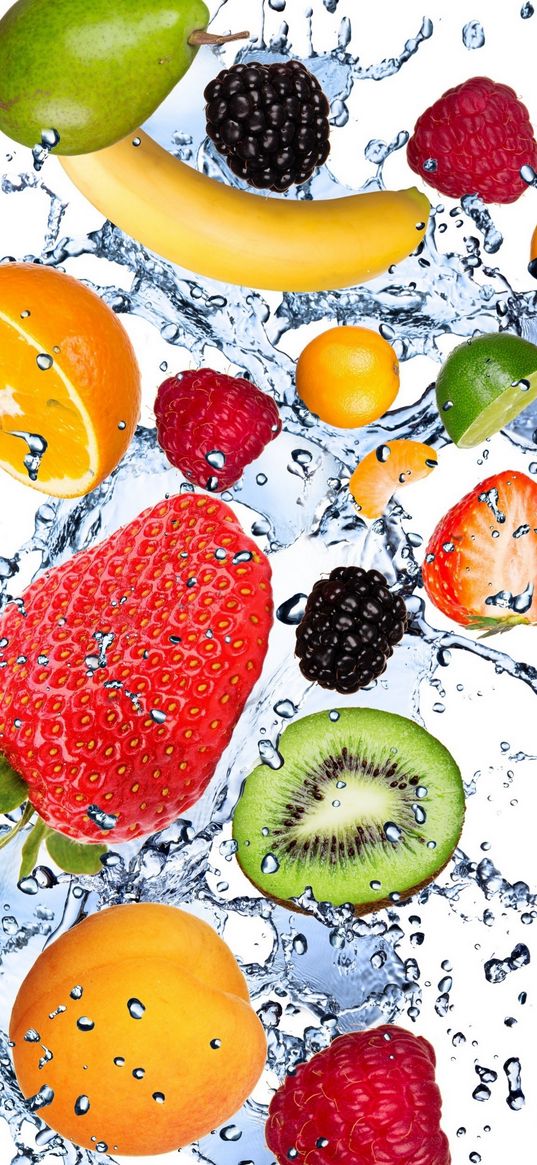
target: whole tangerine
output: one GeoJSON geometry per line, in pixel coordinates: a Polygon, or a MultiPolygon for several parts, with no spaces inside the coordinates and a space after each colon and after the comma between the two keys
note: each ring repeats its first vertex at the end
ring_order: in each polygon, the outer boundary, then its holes
{"type": "Polygon", "coordinates": [[[343,325],[328,330],[313,339],[303,350],[298,360],[296,372],[296,386],[298,395],[310,411],[331,426],[348,429],[364,426],[382,416],[393,403],[399,388],[399,366],[395,351],[385,339],[373,330],[357,326],[343,325]]]}

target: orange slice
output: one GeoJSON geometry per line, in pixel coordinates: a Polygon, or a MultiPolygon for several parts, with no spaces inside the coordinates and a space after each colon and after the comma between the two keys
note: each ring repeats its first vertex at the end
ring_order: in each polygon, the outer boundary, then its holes
{"type": "Polygon", "coordinates": [[[438,463],[436,451],[428,445],[408,439],[397,439],[391,442],[378,446],[361,460],[350,479],[349,488],[362,516],[372,519],[380,517],[392,496],[397,489],[428,476],[438,463]]]}
{"type": "Polygon", "coordinates": [[[113,312],[96,294],[71,277],[41,265],[13,263],[0,266],[0,466],[18,480],[48,494],[61,497],[78,497],[91,491],[112,471],[124,455],[134,432],[140,409],[140,376],[135,354],[127,334],[113,312]]]}

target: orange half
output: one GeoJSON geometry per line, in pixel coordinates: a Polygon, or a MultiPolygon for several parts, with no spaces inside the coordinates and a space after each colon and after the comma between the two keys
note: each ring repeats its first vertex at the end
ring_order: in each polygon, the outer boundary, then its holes
{"type": "Polygon", "coordinates": [[[113,470],[124,454],[134,433],[140,410],[140,376],[135,354],[127,334],[110,308],[93,292],[69,276],[36,264],[7,264],[0,267],[0,466],[20,481],[50,495],[73,498],[90,492],[113,470]]]}
{"type": "Polygon", "coordinates": [[[408,439],[399,439],[379,446],[368,454],[360,461],[349,482],[349,488],[362,516],[372,519],[381,517],[390,499],[397,489],[428,476],[436,466],[438,462],[436,451],[426,444],[408,439]]]}

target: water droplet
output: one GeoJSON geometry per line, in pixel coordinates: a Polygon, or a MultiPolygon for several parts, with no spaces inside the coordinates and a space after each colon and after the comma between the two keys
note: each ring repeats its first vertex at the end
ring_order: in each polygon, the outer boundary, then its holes
{"type": "Polygon", "coordinates": [[[532,4],[527,0],[522,6],[520,11],[520,15],[522,19],[529,19],[534,13],[534,8],[532,4]]]}
{"type": "Polygon", "coordinates": [[[436,171],[438,164],[436,159],[431,157],[424,160],[423,165],[423,170],[429,173],[436,171]]]}
{"type": "Polygon", "coordinates": [[[137,998],[133,997],[128,1000],[127,1005],[128,1010],[131,1017],[136,1020],[140,1020],[145,1012],[145,1005],[137,998]]]}
{"type": "Polygon", "coordinates": [[[90,805],[87,809],[87,816],[101,829],[107,831],[111,830],[115,827],[119,815],[109,814],[96,805],[90,805]]]}
{"type": "Polygon", "coordinates": [[[308,946],[306,938],[303,934],[298,934],[294,937],[292,945],[294,953],[300,956],[302,956],[307,952],[308,946]]]}
{"type": "Polygon", "coordinates": [[[482,26],[478,20],[471,20],[463,27],[462,34],[463,45],[470,50],[476,50],[482,47],[485,43],[485,34],[482,26]]]}
{"type": "Polygon", "coordinates": [[[384,463],[388,460],[391,455],[391,450],[388,445],[381,445],[376,448],[375,452],[376,458],[379,462],[384,463]]]}
{"type": "Polygon", "coordinates": [[[133,1069],[132,1074],[133,1077],[138,1080],[142,1079],[145,1075],[145,1069],[141,1067],[136,1067],[138,1068],[133,1069]]]}
{"type": "Polygon", "coordinates": [[[234,1142],[238,1141],[242,1136],[241,1130],[235,1125],[229,1125],[220,1130],[220,1138],[225,1141],[234,1142]]]}
{"type": "Polygon", "coordinates": [[[77,1000],[81,998],[83,993],[83,986],[77,985],[73,987],[70,993],[70,998],[77,1000]]]}
{"type": "Polygon", "coordinates": [[[52,367],[54,362],[53,358],[50,354],[46,353],[39,353],[36,357],[36,362],[40,370],[44,371],[48,370],[52,367]]]}
{"type": "Polygon", "coordinates": [[[381,887],[382,883],[380,881],[376,880],[372,880],[369,884],[370,884],[370,888],[376,891],[381,889],[381,887]]]}
{"type": "Polygon", "coordinates": [[[307,598],[306,594],[300,592],[294,595],[279,606],[276,611],[276,618],[281,622],[287,625],[298,625],[301,621],[304,615],[307,598]]]}
{"type": "Polygon", "coordinates": [[[298,709],[292,702],[291,700],[285,699],[277,702],[274,706],[273,711],[279,716],[285,719],[290,719],[297,713],[298,709]]]}
{"type": "Polygon", "coordinates": [[[53,1102],[55,1093],[52,1088],[45,1083],[35,1095],[27,1099],[26,1103],[31,1111],[37,1111],[53,1102]]]}
{"type": "Polygon", "coordinates": [[[83,1116],[89,1111],[90,1107],[90,1103],[89,1099],[87,1095],[79,1095],[75,1101],[74,1107],[74,1111],[77,1116],[83,1116]]]}
{"type": "Polygon", "coordinates": [[[132,139],[132,143],[133,147],[138,148],[141,144],[141,137],[137,136],[132,139]]]}
{"type": "Polygon", "coordinates": [[[152,720],[157,723],[162,725],[166,720],[166,714],[160,709],[151,709],[149,714],[152,720]]]}
{"type": "Polygon", "coordinates": [[[401,840],[402,832],[400,828],[393,822],[386,822],[383,827],[384,833],[388,841],[395,844],[401,840]]]}
{"type": "Polygon", "coordinates": [[[94,1021],[90,1018],[86,1016],[81,1016],[77,1021],[77,1026],[79,1030],[83,1032],[87,1032],[93,1030],[95,1025],[94,1021]]]}
{"type": "Polygon", "coordinates": [[[211,1039],[210,1044],[211,1049],[216,1050],[220,1049],[222,1045],[222,1041],[217,1038],[213,1038],[215,1039],[211,1039]]]}
{"type": "Polygon", "coordinates": [[[114,1065],[119,1066],[121,1067],[125,1065],[125,1058],[119,1056],[114,1058],[114,1065]]]}
{"type": "Polygon", "coordinates": [[[232,565],[239,565],[244,563],[253,559],[253,554],[249,551],[245,550],[236,553],[232,559],[232,565]]]}
{"type": "Polygon", "coordinates": [[[263,764],[268,765],[271,769],[276,770],[280,769],[284,763],[283,758],[273,744],[267,740],[258,740],[258,747],[259,755],[263,764]]]}
{"type": "Polygon", "coordinates": [[[280,867],[277,859],[274,854],[270,853],[263,858],[261,865],[261,872],[264,874],[272,874],[278,871],[280,867]]]}
{"type": "Polygon", "coordinates": [[[224,548],[218,547],[214,553],[214,557],[219,561],[224,561],[227,557],[227,552],[224,548]]]}
{"type": "Polygon", "coordinates": [[[40,1042],[41,1038],[39,1034],[35,1028],[31,1028],[26,1031],[24,1037],[24,1041],[32,1043],[36,1043],[40,1042]]]}
{"type": "Polygon", "coordinates": [[[118,422],[118,430],[122,431],[126,429],[126,422],[122,420],[123,421],[118,422]]]}
{"type": "Polygon", "coordinates": [[[453,402],[450,400],[446,400],[448,401],[445,401],[442,407],[444,411],[448,411],[453,408],[453,402]]]}
{"type": "Polygon", "coordinates": [[[152,1097],[155,1102],[161,1104],[165,1102],[165,1094],[161,1092],[157,1091],[157,1092],[152,1093],[152,1097]]]}
{"type": "Polygon", "coordinates": [[[212,469],[220,470],[225,467],[226,460],[226,456],[221,450],[213,449],[205,454],[205,459],[212,469]]]}
{"type": "Polygon", "coordinates": [[[263,473],[258,473],[256,476],[256,483],[260,486],[262,486],[266,484],[268,480],[267,476],[263,473]]]}

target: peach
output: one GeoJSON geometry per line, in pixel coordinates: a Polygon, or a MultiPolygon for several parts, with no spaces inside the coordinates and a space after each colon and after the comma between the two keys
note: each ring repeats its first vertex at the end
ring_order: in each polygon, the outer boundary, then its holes
{"type": "Polygon", "coordinates": [[[229,948],[205,922],[177,908],[158,904],[128,904],[109,908],[86,918],[43,951],[20,987],[13,1009],[10,1028],[16,1074],[25,1098],[38,1096],[39,1115],[60,1134],[84,1148],[128,1154],[158,1154],[184,1146],[209,1132],[238,1110],[255,1085],[263,1069],[267,1046],[262,1026],[250,1003],[246,982],[229,948]]]}

